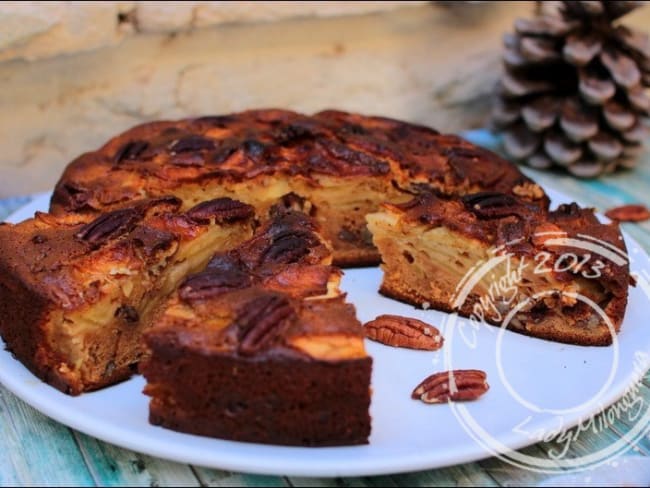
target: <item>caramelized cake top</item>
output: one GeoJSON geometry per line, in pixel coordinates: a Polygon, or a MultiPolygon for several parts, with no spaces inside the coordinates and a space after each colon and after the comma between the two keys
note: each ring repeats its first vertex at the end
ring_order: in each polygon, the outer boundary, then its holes
{"type": "Polygon", "coordinates": [[[13,253],[7,253],[0,264],[9,268],[20,277],[25,285],[45,296],[66,310],[89,305],[97,301],[102,294],[101,288],[103,283],[138,270],[150,268],[174,253],[180,241],[189,240],[206,232],[210,225],[219,224],[223,225],[249,220],[253,223],[254,209],[249,205],[227,198],[222,198],[202,203],[184,212],[180,212],[181,201],[174,197],[163,197],[155,199],[145,199],[97,216],[79,214],[59,216],[37,212],[35,217],[18,224],[0,224],[0,248],[13,249],[13,253]]]}
{"type": "Polygon", "coordinates": [[[253,238],[230,251],[216,254],[203,271],[185,279],[167,303],[156,325],[145,334],[145,339],[150,346],[199,351],[206,354],[216,352],[248,357],[268,354],[334,360],[366,357],[361,325],[356,318],[354,306],[347,303],[338,288],[342,271],[331,266],[331,251],[311,219],[300,212],[286,210],[276,214],[260,228],[253,238]]]}
{"type": "Polygon", "coordinates": [[[174,189],[187,183],[238,182],[266,175],[284,175],[317,183],[319,177],[381,177],[407,191],[417,183],[428,183],[448,194],[485,190],[513,193],[527,187],[535,188],[526,198],[548,202],[543,192],[514,165],[491,152],[477,147],[455,135],[445,135],[426,127],[382,117],[374,117],[329,110],[309,116],[285,110],[267,109],[248,111],[229,115],[170,121],[152,122],[137,126],[113,138],[98,150],[84,154],[70,163],[56,186],[51,205],[51,212],[92,212],[105,209],[123,201],[172,193],[174,189]]]}

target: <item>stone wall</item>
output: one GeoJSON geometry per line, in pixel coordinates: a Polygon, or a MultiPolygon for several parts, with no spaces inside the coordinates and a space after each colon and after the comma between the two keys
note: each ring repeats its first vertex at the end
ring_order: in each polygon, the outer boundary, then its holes
{"type": "Polygon", "coordinates": [[[529,2],[468,2],[457,4],[412,2],[403,8],[395,9],[397,2],[380,3],[264,2],[191,2],[187,3],[131,2],[29,2],[28,8],[13,1],[0,3],[0,151],[0,197],[50,189],[67,163],[79,153],[96,148],[112,135],[141,122],[163,118],[176,118],[273,106],[308,112],[334,108],[391,116],[433,125],[446,132],[483,125],[494,83],[498,78],[501,34],[511,29],[515,17],[528,15],[534,6],[529,2]]]}
{"type": "Polygon", "coordinates": [[[390,11],[394,9],[425,4],[425,1],[404,1],[367,2],[359,1],[336,2],[308,1],[243,1],[239,2],[219,1],[179,1],[175,2],[129,1],[37,1],[33,2],[0,2],[0,61],[15,59],[35,60],[116,45],[126,37],[140,34],[189,32],[198,29],[214,27],[224,24],[265,22],[296,18],[318,17],[322,18],[390,11]]]}

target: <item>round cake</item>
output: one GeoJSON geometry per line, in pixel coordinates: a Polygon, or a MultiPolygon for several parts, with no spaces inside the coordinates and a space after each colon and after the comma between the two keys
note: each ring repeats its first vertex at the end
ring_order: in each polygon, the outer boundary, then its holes
{"type": "MultiPolygon", "coordinates": [[[[518,264],[542,255],[552,273],[541,281],[534,272],[522,277],[524,298],[550,292],[512,320],[512,330],[538,337],[584,345],[606,345],[621,326],[627,300],[628,262],[612,266],[591,256],[574,256],[582,265],[554,269],[570,239],[587,232],[621,255],[625,249],[617,224],[602,225],[590,210],[571,205],[550,212],[546,193],[511,163],[458,137],[401,121],[328,110],[311,116],[275,109],[172,121],[151,122],[132,128],[70,163],[55,188],[49,212],[15,225],[0,225],[0,333],[9,350],[41,379],[69,394],[80,394],[126,379],[142,362],[151,398],[150,421],[180,431],[246,441],[304,445],[336,445],[368,442],[371,360],[363,346],[363,329],[338,286],[340,267],[384,265],[383,294],[417,305],[471,316],[491,288],[480,282],[463,308],[450,299],[460,280],[475,264],[497,253],[510,253],[518,264]],[[567,297],[582,293],[603,308],[612,326],[611,334],[597,316],[567,297]]],[[[505,302],[506,296],[491,294],[492,301],[505,302]]],[[[476,320],[496,322],[493,316],[483,315],[476,320]]]]}
{"type": "Polygon", "coordinates": [[[250,204],[263,211],[283,195],[292,193],[311,202],[311,214],[334,247],[334,263],[340,266],[378,265],[380,257],[366,228],[365,215],[377,210],[382,202],[400,203],[408,201],[421,185],[429,186],[446,195],[463,195],[486,190],[515,195],[535,201],[543,210],[549,205],[544,192],[511,163],[454,135],[441,134],[430,128],[381,117],[374,117],[329,110],[310,116],[284,110],[250,110],[236,114],[143,124],[118,135],[96,151],[86,153],[70,163],[55,188],[50,210],[55,216],[72,212],[93,213],[106,211],[133,200],[172,194],[182,200],[185,208],[219,197],[231,197],[250,204]]]}

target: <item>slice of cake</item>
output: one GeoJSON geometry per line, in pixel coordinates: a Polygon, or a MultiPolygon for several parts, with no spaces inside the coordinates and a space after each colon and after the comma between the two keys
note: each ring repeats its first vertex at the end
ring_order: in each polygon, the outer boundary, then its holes
{"type": "Polygon", "coordinates": [[[510,195],[492,192],[482,192],[455,199],[442,197],[431,191],[424,191],[408,203],[400,205],[385,204],[382,211],[368,216],[368,223],[375,243],[382,255],[384,276],[380,292],[386,295],[415,305],[457,312],[472,319],[500,325],[504,322],[509,329],[536,337],[580,345],[608,345],[620,327],[627,302],[629,271],[624,242],[617,224],[600,224],[591,209],[580,209],[575,203],[547,213],[526,201],[510,195]]]}
{"type": "Polygon", "coordinates": [[[233,247],[252,236],[254,208],[237,201],[222,199],[205,202],[185,212],[179,211],[181,203],[178,198],[168,197],[138,202],[95,217],[79,215],[57,217],[41,213],[17,225],[0,224],[0,333],[8,349],[36,375],[66,393],[75,394],[96,389],[127,378],[133,373],[142,355],[141,335],[157,307],[184,277],[204,267],[215,250],[233,247]]]}
{"type": "Polygon", "coordinates": [[[239,441],[308,446],[340,445],[366,443],[370,432],[370,381],[372,360],[365,352],[362,326],[356,318],[353,305],[346,303],[338,288],[341,271],[330,266],[331,254],[311,223],[304,215],[292,211],[276,216],[259,230],[253,239],[230,252],[217,254],[203,271],[187,278],[167,302],[155,325],[144,334],[150,354],[140,368],[148,382],[144,392],[151,396],[150,423],[185,432],[239,441]]]}

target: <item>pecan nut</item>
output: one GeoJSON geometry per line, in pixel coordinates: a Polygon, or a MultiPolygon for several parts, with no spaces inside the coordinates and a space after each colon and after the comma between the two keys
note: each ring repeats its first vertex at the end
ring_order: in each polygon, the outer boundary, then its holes
{"type": "Polygon", "coordinates": [[[327,163],[334,167],[334,171],[339,171],[344,167],[349,172],[357,174],[387,174],[390,170],[390,165],[386,162],[360,150],[355,149],[333,140],[326,138],[321,138],[318,142],[318,146],[323,149],[327,159],[327,163]]]}
{"type": "Polygon", "coordinates": [[[376,319],[366,323],[364,327],[366,337],[390,346],[432,351],[440,349],[443,344],[443,338],[438,329],[417,319],[404,317],[395,315],[380,315],[376,319]]]}
{"type": "Polygon", "coordinates": [[[173,165],[183,167],[192,167],[190,166],[200,167],[205,164],[205,159],[203,155],[198,152],[193,152],[187,151],[185,152],[177,153],[173,153],[170,157],[169,162],[173,165]]]}
{"type": "Polygon", "coordinates": [[[160,251],[164,251],[169,250],[177,239],[175,235],[171,233],[150,227],[137,226],[132,233],[131,237],[135,245],[141,247],[146,257],[151,257],[160,251]]]}
{"type": "Polygon", "coordinates": [[[475,400],[488,391],[489,386],[486,380],[487,377],[485,372],[478,370],[453,370],[434,374],[424,379],[413,391],[411,397],[414,399],[418,399],[426,403],[443,403],[449,401],[470,401],[475,400]]]}
{"type": "Polygon", "coordinates": [[[253,139],[247,139],[242,143],[242,147],[247,156],[248,156],[254,160],[259,160],[264,154],[266,150],[266,145],[260,141],[253,139]]]}
{"type": "Polygon", "coordinates": [[[519,215],[520,211],[520,206],[515,198],[506,194],[495,192],[481,192],[473,194],[467,195],[461,198],[466,207],[477,216],[484,219],[501,218],[514,215],[519,215]]]}
{"type": "Polygon", "coordinates": [[[247,270],[246,267],[235,250],[230,252],[221,252],[214,254],[206,266],[206,270],[212,270],[216,272],[226,273],[234,270],[243,272],[247,270]]]}
{"type": "Polygon", "coordinates": [[[51,204],[54,205],[60,206],[68,210],[75,211],[87,208],[92,208],[91,202],[92,196],[91,191],[82,187],[68,183],[57,185],[52,196],[51,204]]]}
{"type": "Polygon", "coordinates": [[[215,148],[214,141],[199,135],[191,135],[174,141],[173,141],[169,148],[174,153],[192,152],[206,150],[211,150],[215,148]]]}
{"type": "Polygon", "coordinates": [[[199,300],[205,300],[234,290],[248,287],[251,282],[251,277],[243,271],[238,269],[220,270],[209,269],[209,270],[188,277],[179,288],[179,297],[186,302],[191,302],[199,300]]]}
{"type": "Polygon", "coordinates": [[[135,208],[127,208],[110,212],[102,215],[91,222],[83,226],[75,235],[77,238],[98,246],[109,240],[119,236],[130,231],[142,217],[141,212],[135,208]]]}
{"type": "Polygon", "coordinates": [[[281,332],[295,314],[294,310],[289,301],[286,297],[277,295],[267,295],[256,298],[249,303],[234,321],[234,325],[239,332],[238,336],[239,342],[238,352],[242,355],[247,356],[253,355],[267,347],[281,332]]]}
{"type": "Polygon", "coordinates": [[[221,224],[234,222],[247,219],[254,215],[254,209],[252,206],[231,198],[223,197],[201,203],[193,207],[186,212],[187,217],[200,224],[208,224],[213,217],[216,222],[221,224]]]}
{"type": "Polygon", "coordinates": [[[606,211],[605,215],[612,220],[623,222],[642,222],[650,219],[650,211],[646,206],[639,204],[631,204],[612,208],[606,211]]]}
{"type": "Polygon", "coordinates": [[[213,152],[208,161],[208,162],[213,164],[220,165],[226,162],[233,154],[237,152],[238,148],[235,144],[228,144],[227,142],[223,142],[218,149],[213,152]]]}
{"type": "Polygon", "coordinates": [[[233,116],[229,115],[222,115],[218,116],[204,116],[194,119],[195,122],[205,124],[216,127],[225,128],[236,120],[233,116]]]}
{"type": "Polygon", "coordinates": [[[316,244],[315,239],[310,235],[306,233],[296,232],[289,232],[283,235],[279,235],[269,242],[268,246],[264,251],[261,257],[261,262],[266,263],[287,264],[299,262],[310,253],[310,249],[316,244]]]}
{"type": "Polygon", "coordinates": [[[128,142],[121,146],[113,156],[113,160],[116,165],[126,160],[135,160],[149,147],[149,143],[147,141],[139,140],[134,140],[128,142]]]}
{"type": "Polygon", "coordinates": [[[322,242],[314,229],[314,222],[304,214],[295,212],[289,212],[279,216],[273,220],[271,225],[264,231],[259,233],[257,238],[253,240],[247,253],[251,262],[255,262],[257,266],[277,264],[289,264],[299,262],[307,264],[315,264],[320,262],[329,252],[326,245],[322,242]]]}
{"type": "Polygon", "coordinates": [[[182,205],[182,200],[177,197],[170,195],[166,195],[157,198],[153,198],[143,201],[140,205],[144,212],[148,212],[153,210],[154,213],[159,214],[165,212],[175,212],[179,210],[182,205]]]}

